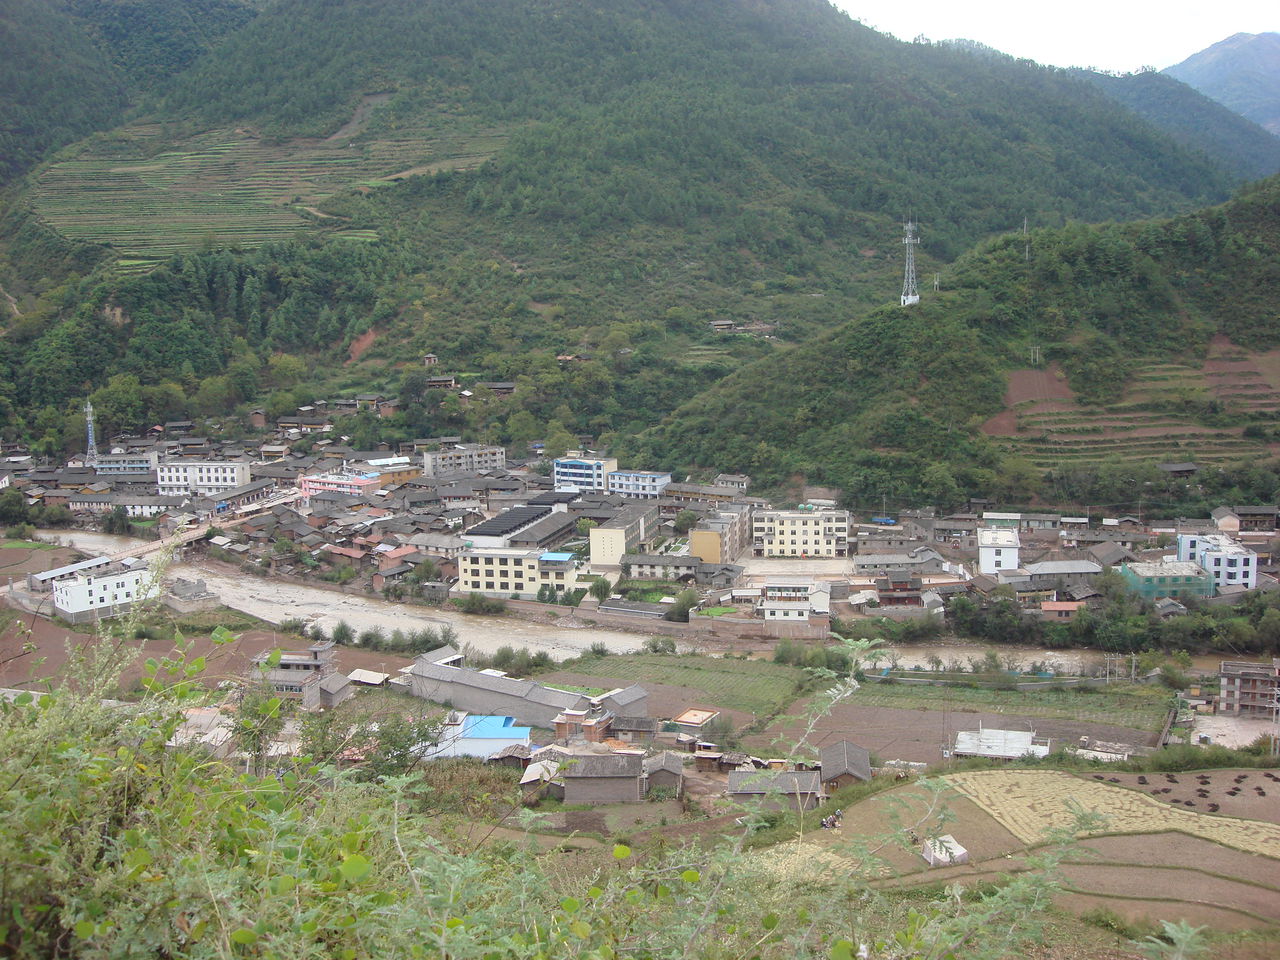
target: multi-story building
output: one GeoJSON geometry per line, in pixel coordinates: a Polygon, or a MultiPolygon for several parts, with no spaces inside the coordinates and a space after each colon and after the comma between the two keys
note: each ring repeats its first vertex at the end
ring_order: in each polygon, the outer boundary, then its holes
{"type": "Polygon", "coordinates": [[[629,498],[646,499],[655,499],[661,496],[672,480],[671,474],[664,472],[636,470],[615,470],[608,475],[607,488],[610,493],[616,493],[629,498]]]}
{"type": "Polygon", "coordinates": [[[991,576],[1019,567],[1020,539],[1016,529],[1007,527],[991,527],[977,530],[979,565],[979,573],[991,576]]]}
{"type": "Polygon", "coordinates": [[[619,467],[616,458],[565,457],[554,460],[552,474],[553,484],[556,489],[568,488],[573,489],[607,491],[609,476],[619,467]]]}
{"type": "Polygon", "coordinates": [[[753,527],[752,521],[753,509],[750,503],[727,503],[719,506],[714,513],[700,521],[689,533],[689,554],[709,563],[732,563],[744,552],[752,541],[753,527]]]}
{"type": "Polygon", "coordinates": [[[1220,591],[1225,587],[1241,587],[1253,590],[1257,585],[1257,554],[1227,536],[1219,534],[1178,534],[1178,561],[1192,561],[1200,565],[1211,577],[1216,591],[1220,591]]]}
{"type": "Polygon", "coordinates": [[[1131,562],[1121,565],[1118,569],[1130,589],[1145,599],[1152,600],[1161,597],[1183,598],[1188,597],[1208,598],[1214,595],[1213,579],[1195,561],[1170,561],[1154,563],[1131,562]]]}
{"type": "Polygon", "coordinates": [[[847,511],[833,509],[799,509],[795,510],[765,510],[756,512],[753,523],[752,551],[755,556],[843,557],[847,555],[847,545],[850,517],[847,511]]]}
{"type": "Polygon", "coordinates": [[[159,457],[158,451],[144,452],[99,454],[93,465],[95,473],[100,476],[134,474],[147,474],[156,470],[159,457]]]}
{"type": "Polygon", "coordinates": [[[320,493],[335,493],[351,496],[365,496],[380,488],[382,480],[377,472],[341,472],[300,477],[298,481],[299,490],[304,498],[310,498],[320,493]]]}
{"type": "Polygon", "coordinates": [[[175,496],[185,494],[201,496],[211,496],[220,492],[242,486],[250,482],[250,463],[246,460],[223,460],[179,458],[160,462],[156,465],[158,495],[163,496],[175,496]]]}
{"type": "Polygon", "coordinates": [[[1239,716],[1270,717],[1274,715],[1280,690],[1280,658],[1273,658],[1271,663],[1234,661],[1225,661],[1220,663],[1220,683],[1217,713],[1239,716]]]}
{"type": "Polygon", "coordinates": [[[653,504],[636,503],[623,507],[613,517],[588,531],[591,563],[594,568],[619,566],[623,555],[638,552],[640,545],[651,537],[658,521],[659,514],[658,507],[653,504]]]}
{"type": "Polygon", "coordinates": [[[451,474],[477,473],[490,470],[503,470],[506,465],[506,452],[504,447],[469,443],[458,443],[442,446],[441,449],[424,452],[422,476],[429,478],[434,478],[451,474]]]}
{"type": "Polygon", "coordinates": [[[76,571],[69,576],[54,581],[52,586],[54,609],[57,615],[72,623],[80,623],[124,614],[135,604],[156,594],[157,586],[145,561],[130,558],[122,561],[109,563],[76,571]]]}
{"type": "Polygon", "coordinates": [[[571,553],[495,548],[473,548],[463,552],[458,556],[459,574],[456,591],[464,594],[475,593],[505,597],[515,595],[525,599],[534,598],[545,584],[558,593],[575,590],[586,585],[579,582],[578,574],[580,566],[571,553]]]}

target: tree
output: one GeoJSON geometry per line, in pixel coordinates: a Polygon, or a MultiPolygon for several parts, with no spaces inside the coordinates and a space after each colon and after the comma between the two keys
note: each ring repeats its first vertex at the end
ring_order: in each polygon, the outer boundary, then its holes
{"type": "Polygon", "coordinates": [[[102,529],[104,533],[121,535],[129,533],[133,526],[124,506],[116,506],[111,511],[104,515],[102,522],[102,529]]]}
{"type": "Polygon", "coordinates": [[[673,521],[673,526],[676,532],[682,536],[688,533],[690,529],[698,523],[700,519],[700,515],[690,509],[682,509],[676,515],[673,521]]]}
{"type": "Polygon", "coordinates": [[[698,603],[699,596],[695,590],[684,590],[679,593],[664,615],[664,619],[676,622],[688,622],[691,609],[698,603]]]}
{"type": "Polygon", "coordinates": [[[12,486],[0,491],[0,524],[8,525],[21,524],[26,522],[28,518],[28,507],[25,498],[20,490],[12,486]]]}
{"type": "Polygon", "coordinates": [[[611,596],[612,586],[607,577],[602,576],[593,581],[589,588],[590,594],[601,603],[605,602],[611,596]]]}
{"type": "Polygon", "coordinates": [[[588,517],[580,517],[576,523],[576,530],[579,536],[588,536],[590,530],[598,525],[598,522],[588,517]]]}
{"type": "MultiPolygon", "coordinates": [[[[231,729],[234,742],[246,758],[246,767],[249,772],[259,776],[265,775],[270,747],[283,728],[286,718],[286,703],[272,688],[264,677],[261,681],[251,682],[242,688],[231,729]]],[[[280,652],[275,650],[265,663],[268,668],[273,667],[279,662],[280,652]]]]}

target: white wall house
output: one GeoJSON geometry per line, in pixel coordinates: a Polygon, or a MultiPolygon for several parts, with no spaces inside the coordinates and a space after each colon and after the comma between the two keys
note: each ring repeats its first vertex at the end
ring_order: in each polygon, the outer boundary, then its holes
{"type": "Polygon", "coordinates": [[[247,484],[251,480],[249,461],[223,460],[181,459],[159,463],[156,468],[158,492],[160,496],[173,496],[187,494],[209,496],[247,484]]]}
{"type": "Polygon", "coordinates": [[[78,572],[73,576],[53,582],[53,602],[56,614],[73,624],[124,614],[138,601],[154,596],[159,586],[151,580],[151,572],[145,561],[129,559],[116,564],[78,572]]]}
{"type": "Polygon", "coordinates": [[[617,470],[609,474],[607,482],[608,491],[632,498],[655,499],[661,496],[672,480],[671,473],[639,470],[617,470]]]}
{"type": "Polygon", "coordinates": [[[1020,538],[1016,530],[1005,528],[990,528],[977,530],[979,562],[979,573],[991,576],[1019,567],[1020,538]]]}
{"type": "Polygon", "coordinates": [[[1179,534],[1178,539],[1178,561],[1195,561],[1212,577],[1216,592],[1226,587],[1241,587],[1253,590],[1257,585],[1257,556],[1255,552],[1227,536],[1220,534],[1179,534]]]}

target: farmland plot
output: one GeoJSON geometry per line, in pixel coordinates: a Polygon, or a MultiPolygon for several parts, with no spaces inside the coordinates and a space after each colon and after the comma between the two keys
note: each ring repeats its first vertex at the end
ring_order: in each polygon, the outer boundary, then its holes
{"type": "Polygon", "coordinates": [[[1280,828],[1277,824],[1204,814],[1168,805],[1137,792],[1055,771],[1010,770],[963,772],[949,775],[946,780],[1028,845],[1043,842],[1053,831],[1072,827],[1075,819],[1074,807],[1104,815],[1108,819],[1103,830],[1109,833],[1154,833],[1176,831],[1241,850],[1280,859],[1280,828]]]}
{"type": "MultiPolygon", "coordinates": [[[[406,135],[368,142],[341,140],[298,140],[272,144],[241,130],[210,131],[188,139],[175,149],[157,153],[154,145],[159,129],[153,125],[136,125],[87,142],[76,155],[48,167],[38,176],[34,194],[36,214],[65,237],[112,245],[129,259],[131,268],[143,269],[174,252],[191,249],[212,238],[218,243],[251,246],[289,237],[306,228],[320,225],[341,230],[345,221],[319,213],[311,206],[344,189],[379,187],[414,174],[474,167],[485,161],[506,139],[501,131],[479,131],[417,139],[406,135]]],[[[348,230],[344,235],[356,240],[377,239],[369,230],[348,230]]]]}

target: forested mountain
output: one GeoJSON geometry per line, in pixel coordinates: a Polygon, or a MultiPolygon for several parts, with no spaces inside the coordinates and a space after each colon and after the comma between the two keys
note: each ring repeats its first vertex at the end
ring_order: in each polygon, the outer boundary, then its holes
{"type": "MultiPolygon", "coordinates": [[[[1007,369],[1025,366],[1034,344],[1045,362],[1061,363],[1077,393],[1096,402],[1114,399],[1139,357],[1195,358],[1218,332],[1254,349],[1280,345],[1280,176],[1248,188],[1230,203],[1173,219],[1095,227],[1077,225],[995,238],[962,257],[944,275],[945,292],[926,296],[916,307],[885,306],[786,353],[746,366],[675,411],[665,422],[630,443],[638,458],[747,471],[769,485],[796,474],[841,487],[857,503],[885,494],[908,501],[956,502],[962,490],[984,489],[1012,500],[1028,496],[1036,484],[1029,464],[1010,461],[976,426],[1001,409],[1007,369]]],[[[1214,410],[1234,425],[1244,421],[1271,424],[1275,414],[1214,410]]]]}
{"type": "Polygon", "coordinates": [[[1280,137],[1280,33],[1269,32],[1258,34],[1236,34],[1166,69],[1165,73],[1191,86],[1280,137]]]}
{"type": "Polygon", "coordinates": [[[221,37],[251,20],[255,10],[244,0],[6,0],[0,19],[0,165],[0,185],[32,166],[50,151],[120,120],[133,97],[178,73],[213,48],[221,37]]]}
{"type": "Polygon", "coordinates": [[[934,210],[933,251],[951,258],[977,237],[1019,221],[1029,209],[1048,219],[1127,217],[1157,212],[1192,198],[1220,197],[1225,181],[1213,165],[1171,148],[1167,140],[1066,73],[1025,63],[983,62],[942,46],[902,44],[859,25],[820,0],[742,3],[641,0],[602,5],[556,0],[344,0],[340,3],[281,0],[179,80],[161,105],[160,116],[208,124],[257,123],[271,136],[328,135],[348,119],[361,92],[394,91],[379,115],[382,126],[443,126],[464,116],[510,127],[512,142],[479,176],[475,198],[480,209],[575,221],[584,229],[640,220],[681,226],[708,214],[743,221],[746,207],[761,207],[767,221],[780,190],[785,211],[817,238],[848,225],[854,210],[900,215],[910,208],[934,210]]]}
{"type": "Polygon", "coordinates": [[[209,51],[227,34],[241,27],[253,17],[256,8],[247,0],[54,0],[77,20],[106,57],[115,67],[128,88],[135,93],[153,89],[159,83],[183,71],[198,58],[209,51]]]}
{"type": "Polygon", "coordinates": [[[1102,92],[1168,134],[1180,144],[1211,157],[1225,168],[1244,178],[1259,179],[1280,171],[1280,139],[1258,124],[1168,74],[1152,71],[1116,76],[1088,71],[1081,71],[1102,92]]]}
{"type": "MultiPolygon", "coordinates": [[[[430,349],[452,370],[521,383],[516,397],[463,409],[415,394],[404,416],[381,427],[408,437],[447,428],[510,442],[582,431],[605,437],[636,434],[738,367],[836,328],[895,296],[901,271],[898,219],[911,213],[926,223],[920,270],[931,274],[982,239],[1021,224],[1062,229],[1070,222],[1167,215],[1223,199],[1240,175],[1177,143],[1073,73],[932,44],[904,44],[865,28],[821,0],[642,0],[596,5],[574,0],[288,0],[249,8],[223,1],[66,2],[102,41],[146,4],[159,28],[150,47],[114,50],[104,73],[140,98],[130,126],[97,135],[34,173],[9,207],[0,236],[0,283],[21,302],[0,349],[0,428],[54,450],[79,443],[78,403],[92,393],[108,427],[131,429],[172,413],[225,414],[249,402],[280,412],[337,389],[405,390],[406,364],[430,349]],[[153,260],[133,259],[121,235],[168,233],[153,260]],[[732,319],[756,332],[723,338],[707,328],[709,319],[732,319]],[[184,71],[187,56],[216,44],[184,71]]],[[[934,346],[963,355],[973,331],[963,323],[934,346]]],[[[680,442],[661,458],[702,453],[680,442]]],[[[956,407],[967,418],[983,401],[956,407]]]]}
{"type": "Polygon", "coordinates": [[[127,103],[123,83],[110,62],[62,8],[45,0],[7,0],[0,18],[0,147],[0,185],[30,167],[50,151],[117,120],[127,103]]]}

